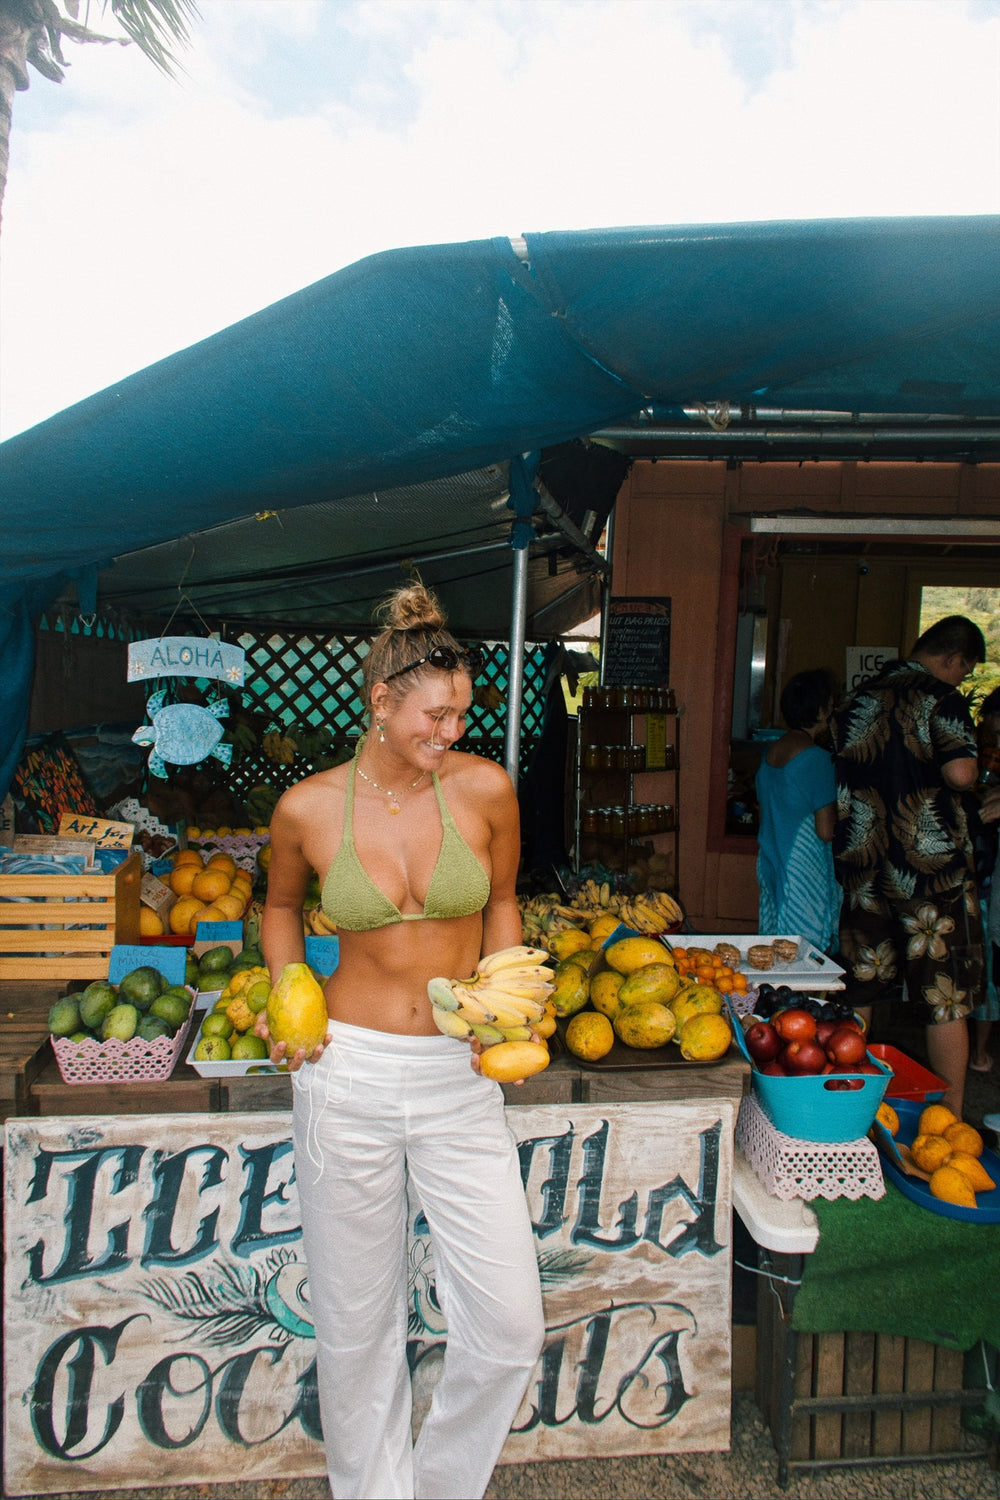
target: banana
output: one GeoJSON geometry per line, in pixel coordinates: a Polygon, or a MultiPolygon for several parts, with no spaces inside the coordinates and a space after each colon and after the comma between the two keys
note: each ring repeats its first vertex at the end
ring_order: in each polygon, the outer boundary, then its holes
{"type": "Polygon", "coordinates": [[[476,1025],[471,1026],[471,1032],[484,1048],[497,1044],[509,1039],[505,1031],[492,1024],[476,1025]]]}
{"type": "Polygon", "coordinates": [[[444,1010],[432,1004],[432,1017],[439,1031],[444,1035],[463,1040],[469,1037],[472,1033],[472,1028],[461,1017],[456,1011],[444,1010]]]}
{"type": "Polygon", "coordinates": [[[427,987],[428,995],[433,1005],[442,1010],[449,1011],[456,1011],[459,1007],[459,999],[453,988],[453,981],[443,977],[433,977],[428,982],[427,987]]]}
{"type": "Polygon", "coordinates": [[[509,1041],[530,1041],[535,1033],[532,1027],[526,1025],[501,1028],[501,1034],[504,1040],[509,1041]]]}
{"type": "Polygon", "coordinates": [[[477,967],[477,971],[480,977],[492,976],[500,970],[517,965],[539,965],[545,963],[550,956],[545,950],[524,945],[517,945],[500,950],[481,959],[477,967]]]}
{"type": "Polygon", "coordinates": [[[477,995],[458,982],[453,982],[452,991],[458,1002],[459,1013],[470,1025],[479,1024],[491,1024],[496,1018],[492,1009],[487,1007],[483,1000],[477,995]]]}
{"type": "Polygon", "coordinates": [[[487,987],[492,990],[514,999],[544,1000],[554,987],[552,983],[548,981],[534,983],[526,979],[507,982],[504,972],[496,977],[497,982],[487,987]]]}
{"type": "Polygon", "coordinates": [[[527,1024],[544,1014],[544,1002],[508,997],[499,992],[491,991],[481,1000],[495,1023],[501,1027],[527,1024]]]}
{"type": "Polygon", "coordinates": [[[511,1007],[498,1004],[495,1008],[495,1024],[502,1029],[532,1024],[543,1015],[544,1011],[539,1009],[529,1012],[519,1011],[511,1007]]]}

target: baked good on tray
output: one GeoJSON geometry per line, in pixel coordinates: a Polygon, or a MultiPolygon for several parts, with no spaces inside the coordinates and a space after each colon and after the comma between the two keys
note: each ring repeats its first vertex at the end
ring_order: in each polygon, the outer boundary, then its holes
{"type": "Polygon", "coordinates": [[[728,942],[720,941],[715,944],[714,953],[720,957],[724,963],[734,970],[739,967],[741,960],[740,950],[734,945],[728,942]]]}
{"type": "Polygon", "coordinates": [[[782,963],[792,963],[799,955],[799,944],[789,939],[776,938],[772,945],[776,960],[782,963]]]}
{"type": "Polygon", "coordinates": [[[760,970],[770,969],[775,963],[775,950],[773,944],[754,944],[749,947],[747,955],[747,961],[752,968],[760,970]]]}

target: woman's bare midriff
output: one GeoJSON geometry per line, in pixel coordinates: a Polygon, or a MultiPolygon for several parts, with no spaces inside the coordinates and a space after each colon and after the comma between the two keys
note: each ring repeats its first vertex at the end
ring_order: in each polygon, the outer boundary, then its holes
{"type": "Polygon", "coordinates": [[[482,919],[479,913],[464,918],[409,920],[364,933],[340,932],[338,966],[324,985],[330,1019],[361,1027],[396,1034],[439,1035],[432,1017],[426,982],[436,976],[459,978],[474,974],[482,943],[482,919]]]}

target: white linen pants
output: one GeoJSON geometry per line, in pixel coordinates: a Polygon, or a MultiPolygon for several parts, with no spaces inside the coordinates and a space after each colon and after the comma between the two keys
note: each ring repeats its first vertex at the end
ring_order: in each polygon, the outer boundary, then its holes
{"type": "Polygon", "coordinates": [[[331,1491],[336,1500],[393,1500],[397,1497],[472,1500],[485,1490],[541,1349],[544,1330],[536,1254],[514,1141],[506,1122],[501,1087],[473,1072],[467,1045],[450,1038],[387,1034],[332,1022],[332,1042],[316,1066],[306,1064],[293,1075],[293,1139],[311,1312],[315,1328],[320,1408],[331,1491]],[[448,1324],[443,1368],[415,1446],[411,1437],[411,1390],[407,1360],[407,1169],[430,1229],[439,1302],[448,1324]]]}

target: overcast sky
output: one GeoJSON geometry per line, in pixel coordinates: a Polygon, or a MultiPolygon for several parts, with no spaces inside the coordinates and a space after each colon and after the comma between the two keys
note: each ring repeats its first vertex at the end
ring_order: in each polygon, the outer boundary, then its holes
{"type": "Polygon", "coordinates": [[[558,229],[819,217],[1000,213],[1000,0],[201,0],[202,15],[177,81],[164,80],[134,48],[65,45],[71,68],[60,86],[33,72],[31,88],[15,98],[10,172],[0,250],[0,436],[9,436],[365,255],[389,248],[558,229]]]}

